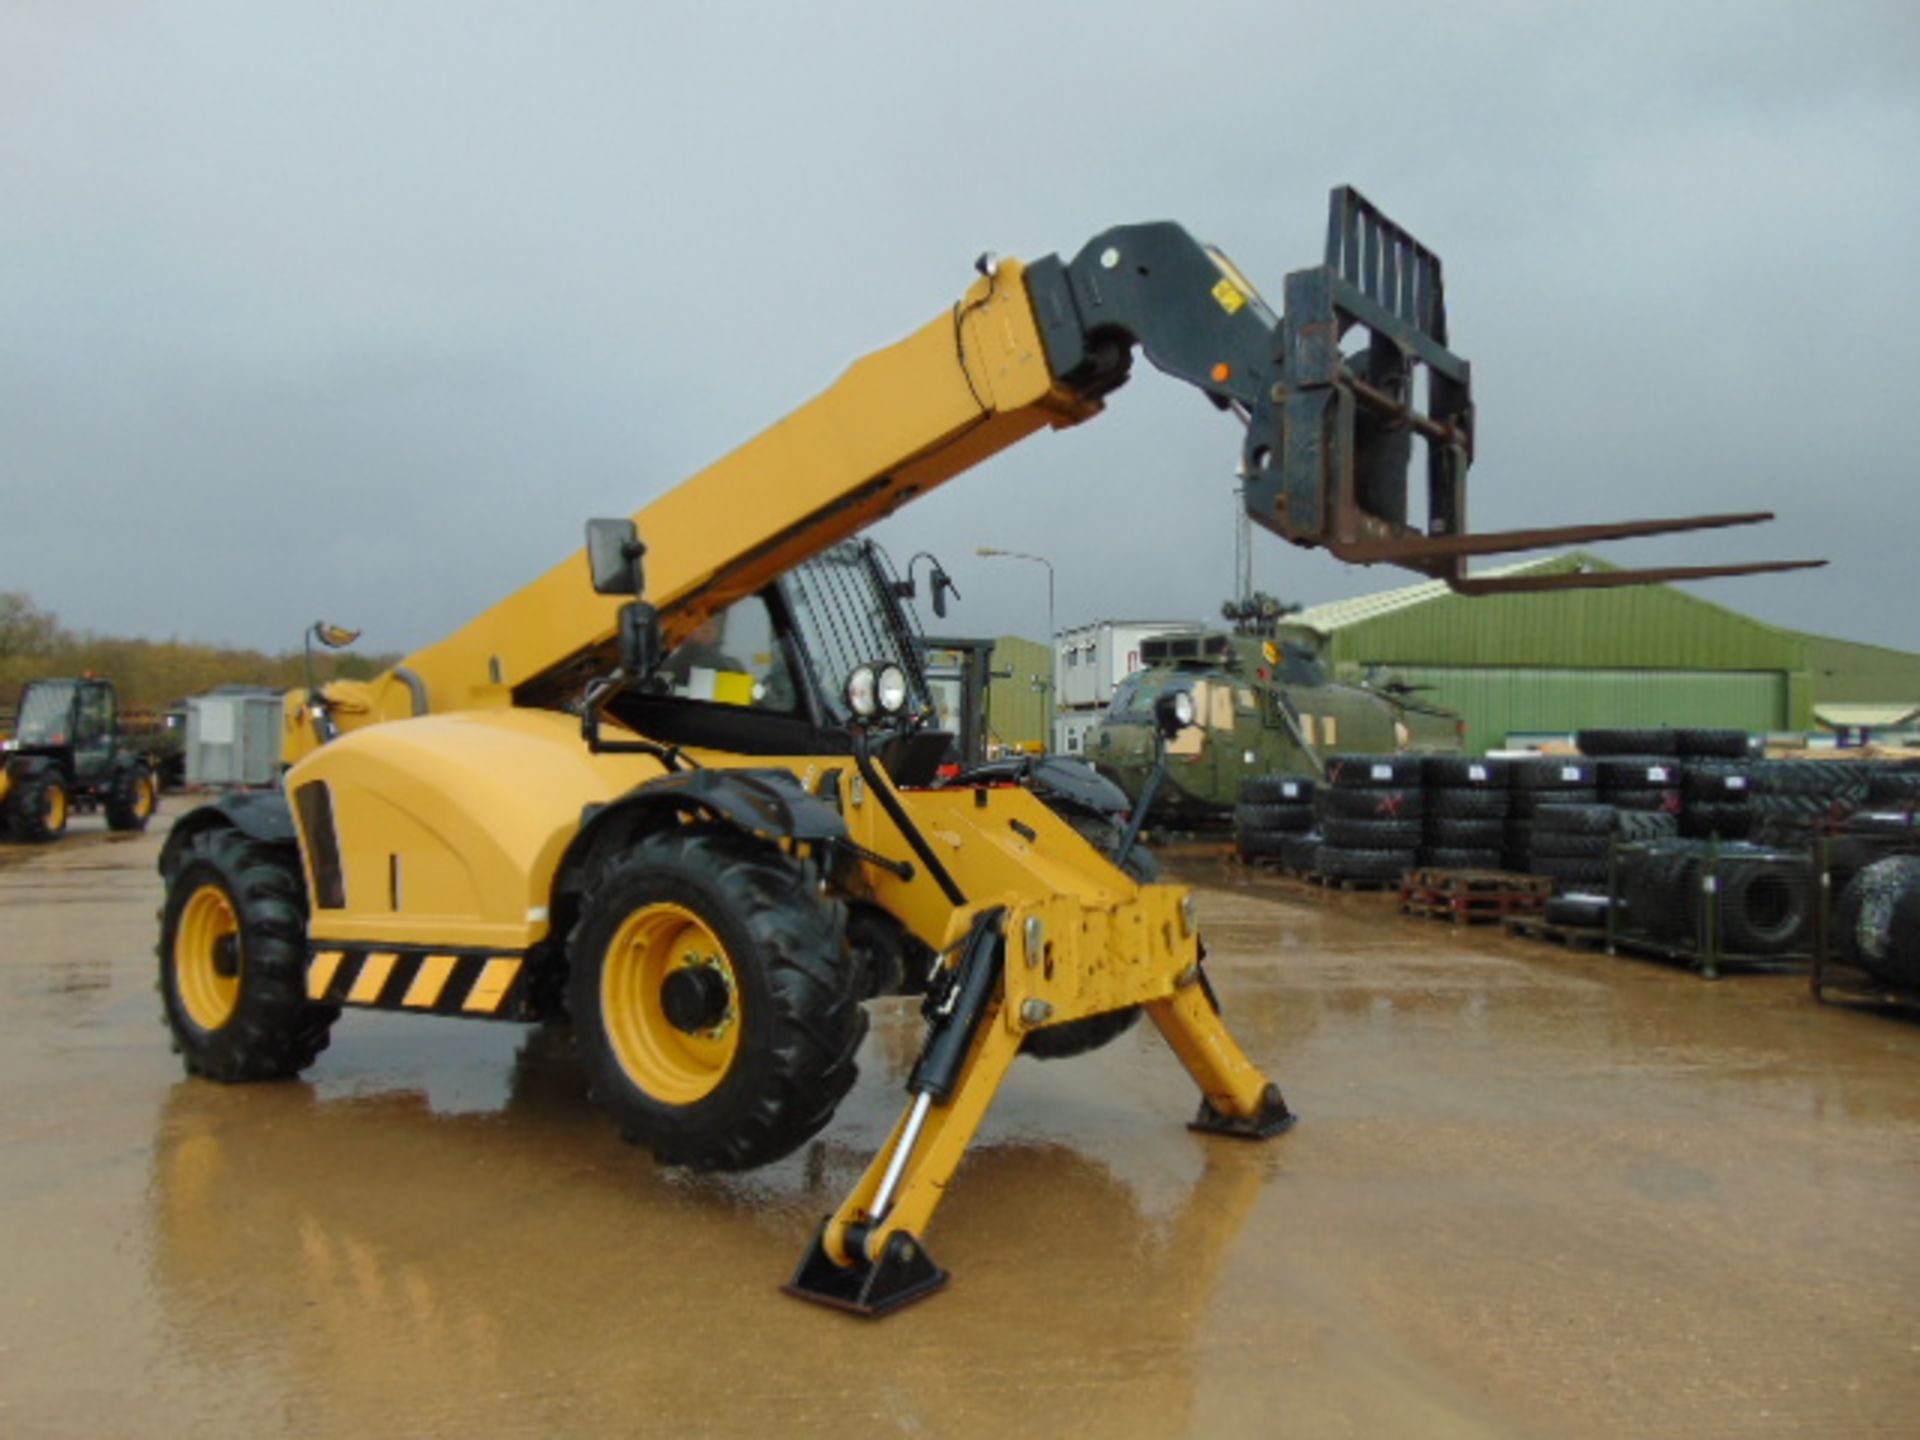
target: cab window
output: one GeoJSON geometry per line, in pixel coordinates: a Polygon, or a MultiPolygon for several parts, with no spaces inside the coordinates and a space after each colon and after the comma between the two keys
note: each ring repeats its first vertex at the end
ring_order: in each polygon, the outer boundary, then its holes
{"type": "Polygon", "coordinates": [[[709,616],[668,654],[655,676],[667,693],[678,698],[793,713],[799,709],[799,697],[765,599],[754,594],[709,616]]]}
{"type": "Polygon", "coordinates": [[[104,685],[84,686],[79,692],[76,713],[76,732],[74,743],[82,746],[100,743],[107,738],[112,728],[113,706],[111,693],[104,685]]]}

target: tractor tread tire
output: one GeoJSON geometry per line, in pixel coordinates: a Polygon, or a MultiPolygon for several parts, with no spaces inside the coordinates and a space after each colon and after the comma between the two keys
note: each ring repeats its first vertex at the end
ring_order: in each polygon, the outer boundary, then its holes
{"type": "Polygon", "coordinates": [[[1321,822],[1325,843],[1336,849],[1360,851],[1411,851],[1419,847],[1424,837],[1422,822],[1418,820],[1370,820],[1330,817],[1321,822]]]}
{"type": "Polygon", "coordinates": [[[1778,956],[1787,954],[1803,941],[1809,920],[1807,873],[1801,864],[1779,860],[1739,859],[1722,864],[1719,874],[1718,916],[1721,935],[1729,951],[1749,956],[1778,956]]]}
{"type": "Polygon", "coordinates": [[[707,1170],[743,1170],[772,1162],[794,1151],[826,1125],[857,1076],[856,1055],[867,1028],[841,905],[821,898],[805,871],[773,847],[724,825],[686,825],[644,835],[594,877],[569,938],[569,1008],[588,1073],[590,1095],[614,1119],[624,1139],[651,1151],[664,1164],[707,1170]],[[627,917],[642,906],[661,902],[682,905],[709,927],[727,948],[742,995],[743,1033],[733,1063],[710,1092],[683,1105],[651,1096],[625,1071],[602,1025],[601,977],[605,954],[627,917]]]}
{"type": "Polygon", "coordinates": [[[1312,807],[1307,804],[1286,804],[1267,802],[1243,802],[1234,808],[1234,829],[1241,835],[1260,833],[1300,833],[1312,828],[1315,817],[1312,807]]]}
{"type": "Polygon", "coordinates": [[[1607,896],[1576,892],[1561,895],[1549,900],[1542,912],[1544,922],[1551,925],[1597,929],[1605,925],[1610,902],[1607,896]]]}
{"type": "Polygon", "coordinates": [[[1498,871],[1503,868],[1503,850],[1496,848],[1425,847],[1418,852],[1418,863],[1424,867],[1446,870],[1483,870],[1498,871]]]}
{"type": "Polygon", "coordinates": [[[188,1073],[229,1084],[295,1078],[328,1046],[338,1007],[313,1003],[307,995],[307,903],[301,867],[291,847],[271,846],[247,837],[235,828],[220,826],[193,835],[168,880],[159,948],[159,986],[166,1020],[188,1073]],[[187,1012],[177,986],[175,940],[186,901],[211,882],[225,893],[240,929],[240,988],[233,1015],[215,1030],[202,1029],[187,1012]]]}
{"type": "Polygon", "coordinates": [[[64,782],[57,773],[45,772],[31,775],[17,782],[13,791],[7,798],[7,816],[15,838],[31,844],[51,843],[65,833],[66,819],[71,813],[71,799],[64,782]],[[60,807],[62,818],[58,825],[50,823],[48,816],[53,807],[53,794],[57,790],[65,794],[65,804],[60,807]]]}
{"type": "Polygon", "coordinates": [[[1349,847],[1333,844],[1322,844],[1316,849],[1314,863],[1319,872],[1332,879],[1398,881],[1416,865],[1417,850],[1349,847]]]}
{"type": "Polygon", "coordinates": [[[1753,739],[1747,731],[1733,728],[1681,728],[1674,731],[1678,752],[1683,757],[1710,757],[1737,760],[1749,756],[1753,739]]]}
{"type": "Polygon", "coordinates": [[[1509,817],[1519,820],[1531,820],[1543,806],[1560,804],[1579,805],[1601,803],[1597,786],[1588,786],[1553,789],[1517,789],[1509,792],[1509,817]]]}
{"type": "Polygon", "coordinates": [[[1312,778],[1277,775],[1261,775],[1247,778],[1240,786],[1239,802],[1248,803],[1293,805],[1311,803],[1317,784],[1312,778]]]}
{"type": "Polygon", "coordinates": [[[1508,762],[1509,789],[1522,791],[1575,789],[1586,790],[1594,788],[1597,783],[1593,763],[1589,758],[1578,756],[1538,755],[1513,759],[1508,762]]]}
{"type": "Polygon", "coordinates": [[[1674,757],[1680,754],[1677,732],[1667,727],[1650,728],[1611,728],[1583,729],[1576,732],[1575,743],[1581,754],[1588,757],[1655,756],[1674,757]]]}
{"type": "Polygon", "coordinates": [[[1670,788],[1632,788],[1603,791],[1605,802],[1623,812],[1647,812],[1677,815],[1683,811],[1683,800],[1679,790],[1670,788]]]}
{"type": "Polygon", "coordinates": [[[1746,839],[1751,832],[1754,818],[1751,808],[1744,804],[1714,804],[1702,802],[1688,805],[1679,817],[1679,834],[1691,838],[1746,839]]]}
{"type": "Polygon", "coordinates": [[[145,830],[156,808],[158,793],[158,783],[152,771],[143,765],[127,765],[114,774],[104,806],[105,816],[109,829],[118,832],[136,832],[145,830]]]}
{"type": "Polygon", "coordinates": [[[1673,757],[1654,755],[1623,755],[1599,759],[1594,763],[1598,787],[1603,793],[1616,790],[1678,787],[1681,783],[1682,765],[1673,757]]]}
{"type": "Polygon", "coordinates": [[[1423,758],[1422,781],[1429,789],[1504,790],[1509,787],[1509,762],[1504,759],[1453,755],[1430,755],[1423,758]]]}
{"type": "Polygon", "coordinates": [[[1881,859],[1863,867],[1842,892],[1835,919],[1835,946],[1838,958],[1844,963],[1862,968],[1886,983],[1912,988],[1920,987],[1920,855],[1898,855],[1881,859]]]}
{"type": "Polygon", "coordinates": [[[1540,829],[1533,836],[1530,854],[1535,858],[1603,860],[1608,856],[1612,840],[1610,835],[1540,829]]]}
{"type": "Polygon", "coordinates": [[[1511,811],[1512,797],[1506,789],[1497,787],[1475,788],[1450,787],[1429,790],[1426,795],[1426,812],[1428,816],[1464,820],[1487,820],[1502,821],[1511,811]]]}
{"type": "Polygon", "coordinates": [[[1277,858],[1285,854],[1285,842],[1307,831],[1243,830],[1237,832],[1236,841],[1238,854],[1244,858],[1277,858]]]}
{"type": "Polygon", "coordinates": [[[1680,816],[1674,813],[1645,810],[1621,809],[1616,814],[1615,834],[1623,841],[1634,842],[1672,838],[1680,833],[1680,816]]]}
{"type": "Polygon", "coordinates": [[[1422,782],[1424,756],[1409,754],[1344,754],[1326,757],[1326,786],[1342,789],[1410,788],[1417,791],[1422,782]]]}
{"type": "Polygon", "coordinates": [[[1535,838],[1548,833],[1595,835],[1611,835],[1616,827],[1616,808],[1609,804],[1543,806],[1534,814],[1535,838]]]}
{"type": "Polygon", "coordinates": [[[1424,795],[1418,788],[1383,787],[1374,788],[1323,789],[1316,801],[1318,813],[1325,818],[1373,821],[1394,821],[1417,820],[1423,815],[1424,795]]]}
{"type": "Polygon", "coordinates": [[[1430,814],[1425,823],[1425,842],[1431,846],[1445,848],[1499,848],[1506,843],[1508,822],[1503,819],[1459,819],[1447,817],[1436,818],[1430,814]]]}

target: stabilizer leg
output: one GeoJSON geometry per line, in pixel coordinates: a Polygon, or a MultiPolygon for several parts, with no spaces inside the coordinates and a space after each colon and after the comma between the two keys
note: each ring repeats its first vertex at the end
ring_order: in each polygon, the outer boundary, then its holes
{"type": "Polygon", "coordinates": [[[1145,1007],[1159,1030],[1203,1093],[1198,1113],[1189,1129],[1246,1139],[1268,1139],[1288,1131],[1298,1120],[1286,1103],[1278,1085],[1268,1080],[1248,1059],[1224,1025],[1204,974],[1196,970],[1192,983],[1177,988],[1172,995],[1145,1007]]]}
{"type": "Polygon", "coordinates": [[[977,920],[947,1002],[939,1007],[908,1086],[915,1097],[853,1191],[824,1225],[784,1292],[874,1319],[940,1290],[949,1278],[919,1242],[931,1216],[1019,1049],[1022,1037],[1005,1024],[1003,913],[995,909],[977,920]]]}

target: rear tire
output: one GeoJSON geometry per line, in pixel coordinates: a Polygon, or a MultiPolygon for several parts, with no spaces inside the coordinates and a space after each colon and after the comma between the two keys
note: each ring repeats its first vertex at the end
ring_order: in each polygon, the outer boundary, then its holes
{"type": "Polygon", "coordinates": [[[338,1008],[311,1003],[307,997],[305,930],[307,907],[299,863],[289,848],[267,846],[225,827],[194,835],[167,889],[158,959],[165,1016],[188,1073],[228,1083],[290,1078],[301,1072],[325,1049],[338,1008]]]}
{"type": "Polygon", "coordinates": [[[823,899],[802,868],[773,847],[726,827],[684,826],[646,836],[605,868],[586,896],[570,939],[569,1007],[595,1102],[612,1115],[624,1138],[651,1151],[663,1163],[708,1170],[741,1170],[767,1164],[794,1151],[826,1125],[857,1075],[855,1055],[867,1028],[840,907],[823,899]]]}
{"type": "Polygon", "coordinates": [[[64,782],[57,774],[42,774],[29,777],[20,782],[9,806],[13,830],[17,838],[28,843],[50,843],[64,835],[70,812],[70,798],[64,782]]]}

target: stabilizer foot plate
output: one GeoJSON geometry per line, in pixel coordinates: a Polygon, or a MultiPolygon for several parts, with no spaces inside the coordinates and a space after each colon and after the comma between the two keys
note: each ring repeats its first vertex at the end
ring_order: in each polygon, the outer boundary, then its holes
{"type": "Polygon", "coordinates": [[[825,1222],[784,1293],[867,1318],[879,1318],[945,1288],[949,1278],[915,1238],[899,1230],[892,1235],[879,1262],[845,1268],[834,1263],[824,1248],[825,1222]]]}
{"type": "Polygon", "coordinates": [[[1292,1129],[1298,1117],[1289,1110],[1277,1086],[1269,1084],[1263,1092],[1260,1113],[1247,1119],[1223,1115],[1207,1100],[1203,1098],[1196,1119],[1188,1125],[1191,1130],[1253,1140],[1272,1138],[1292,1129]]]}

